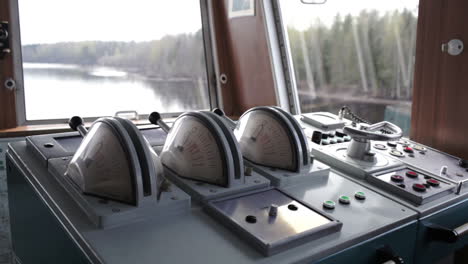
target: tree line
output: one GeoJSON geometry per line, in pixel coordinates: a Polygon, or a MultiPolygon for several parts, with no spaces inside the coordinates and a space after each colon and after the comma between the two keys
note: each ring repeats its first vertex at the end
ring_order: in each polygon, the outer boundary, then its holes
{"type": "Polygon", "coordinates": [[[142,42],[93,41],[73,42],[64,42],[52,44],[42,44],[26,45],[22,47],[23,62],[73,64],[91,66],[96,65],[120,68],[130,72],[138,73],[147,76],[159,78],[191,78],[206,77],[202,33],[199,31],[192,34],[169,35],[157,40],[142,42]]]}
{"type": "MultiPolygon", "coordinates": [[[[409,10],[381,13],[377,11],[364,11],[356,16],[336,16],[330,26],[317,20],[304,30],[288,28],[288,32],[296,77],[299,90],[312,96],[328,93],[344,93],[367,94],[373,97],[410,99],[414,61],[417,15],[409,10]]],[[[28,62],[55,63],[108,66],[120,68],[153,77],[168,78],[180,77],[184,78],[205,77],[205,67],[202,31],[191,34],[170,35],[158,40],[143,42],[89,41],[79,42],[65,42],[53,44],[23,45],[23,61],[28,62]]]]}

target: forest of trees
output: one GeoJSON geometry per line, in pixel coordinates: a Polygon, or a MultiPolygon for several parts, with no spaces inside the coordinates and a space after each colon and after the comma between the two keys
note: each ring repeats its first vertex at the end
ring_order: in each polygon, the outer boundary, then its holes
{"type": "MultiPolygon", "coordinates": [[[[414,58],[417,16],[412,11],[402,11],[388,12],[383,14],[376,11],[364,11],[357,16],[336,16],[332,24],[327,26],[318,19],[303,31],[288,27],[289,36],[297,82],[301,93],[314,97],[326,94],[364,94],[376,98],[410,99],[414,58]]],[[[161,39],[147,42],[110,42],[94,41],[37,45],[27,45],[23,47],[23,61],[28,62],[110,66],[152,77],[163,78],[191,78],[205,75],[203,43],[202,32],[197,33],[166,36],[161,39]]]]}
{"type": "Polygon", "coordinates": [[[325,26],[319,19],[303,32],[293,28],[288,28],[288,32],[298,86],[302,94],[316,95],[331,94],[339,94],[344,98],[348,95],[364,95],[368,97],[407,100],[411,99],[414,63],[416,32],[417,15],[409,10],[389,12],[383,14],[376,11],[363,11],[357,16],[336,16],[331,26],[325,26]]]}
{"type": "Polygon", "coordinates": [[[155,40],[146,42],[113,42],[105,41],[65,42],[50,44],[26,45],[22,47],[23,58],[23,62],[73,64],[91,66],[106,66],[118,68],[150,77],[161,78],[191,78],[205,76],[205,67],[202,32],[199,31],[193,34],[183,34],[172,36],[166,36],[159,40],[155,40]]]}

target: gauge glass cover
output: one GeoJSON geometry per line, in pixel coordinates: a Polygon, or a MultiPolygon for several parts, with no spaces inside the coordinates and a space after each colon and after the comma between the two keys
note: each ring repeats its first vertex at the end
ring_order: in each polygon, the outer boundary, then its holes
{"type": "Polygon", "coordinates": [[[136,197],[133,180],[134,174],[132,166],[128,158],[125,149],[113,128],[107,124],[102,122],[98,122],[94,124],[78,149],[70,163],[67,174],[81,189],[85,193],[128,203],[135,203],[136,197]]]}
{"type": "Polygon", "coordinates": [[[223,186],[227,186],[228,182],[225,158],[225,153],[222,149],[216,138],[219,135],[215,134],[214,129],[210,129],[202,120],[194,116],[187,115],[176,120],[167,137],[161,156],[162,163],[169,168],[182,177],[201,181],[223,186]]]}
{"type": "Polygon", "coordinates": [[[249,160],[260,165],[286,170],[295,171],[298,165],[295,147],[291,140],[291,136],[286,127],[273,114],[263,110],[255,110],[245,114],[239,121],[234,133],[239,143],[243,156],[249,160]]]}

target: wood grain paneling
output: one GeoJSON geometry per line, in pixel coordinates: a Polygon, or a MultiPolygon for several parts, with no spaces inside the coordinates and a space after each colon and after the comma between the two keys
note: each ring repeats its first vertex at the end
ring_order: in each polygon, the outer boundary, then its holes
{"type": "MultiPolygon", "coordinates": [[[[11,78],[14,76],[13,59],[12,54],[5,56],[3,60],[0,60],[0,129],[16,127],[17,124],[16,119],[16,102],[15,91],[7,90],[4,86],[5,81],[9,78],[11,78]]],[[[9,11],[9,1],[5,0],[1,0],[0,3],[0,21],[9,21],[10,16],[9,11]]],[[[11,30],[9,31],[10,35],[11,35],[11,30]]],[[[11,52],[15,52],[14,50],[11,52]]]]}
{"type": "Polygon", "coordinates": [[[256,8],[255,16],[228,18],[229,0],[222,1],[213,1],[213,5],[215,18],[215,29],[217,41],[217,49],[221,73],[226,73],[228,77],[228,83],[222,86],[224,110],[229,115],[239,115],[249,108],[260,105],[277,105],[274,79],[272,70],[263,11],[263,1],[259,0],[255,0],[256,8]]]}
{"type": "Polygon", "coordinates": [[[466,51],[458,56],[452,56],[441,52],[441,44],[447,42],[453,38],[458,38],[468,42],[468,23],[466,23],[466,10],[468,10],[468,2],[463,0],[421,0],[420,2],[416,56],[415,76],[413,98],[411,138],[422,143],[460,157],[468,158],[468,117],[466,107],[468,100],[468,55],[466,51]]]}

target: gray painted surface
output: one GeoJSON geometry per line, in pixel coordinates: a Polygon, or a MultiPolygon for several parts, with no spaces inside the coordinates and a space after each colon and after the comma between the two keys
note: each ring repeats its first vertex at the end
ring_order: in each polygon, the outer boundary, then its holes
{"type": "Polygon", "coordinates": [[[6,178],[6,169],[5,156],[8,142],[13,141],[20,140],[18,139],[1,139],[0,142],[0,264],[9,264],[11,261],[11,248],[10,227],[10,223],[8,205],[8,194],[6,178]]]}
{"type": "Polygon", "coordinates": [[[264,257],[238,236],[201,210],[199,205],[192,206],[190,214],[184,217],[155,221],[142,221],[138,223],[105,230],[96,229],[74,202],[64,189],[49,174],[46,167],[29,152],[24,141],[12,144],[11,154],[31,183],[43,197],[45,201],[61,220],[73,239],[81,246],[86,254],[96,263],[104,262],[109,263],[265,263],[284,263],[313,261],[347,248],[361,242],[415,221],[417,213],[371,190],[357,184],[336,173],[331,173],[329,178],[320,178],[306,185],[288,187],[286,192],[319,209],[323,201],[332,199],[336,201],[339,195],[345,194],[352,197],[355,191],[364,191],[368,198],[363,201],[353,200],[350,205],[337,204],[337,208],[333,212],[325,211],[343,223],[342,231],[304,244],[274,256],[264,257]]]}

